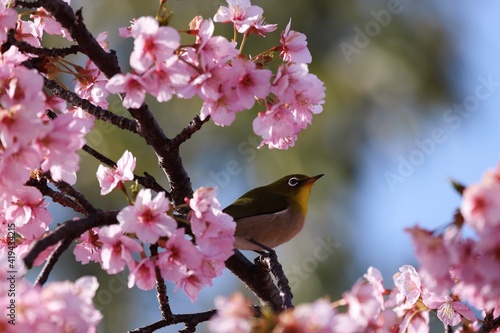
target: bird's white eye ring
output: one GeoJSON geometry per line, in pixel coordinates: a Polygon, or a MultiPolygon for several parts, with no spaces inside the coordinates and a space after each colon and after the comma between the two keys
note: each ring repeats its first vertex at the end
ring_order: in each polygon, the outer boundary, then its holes
{"type": "Polygon", "coordinates": [[[288,185],[293,187],[297,185],[299,182],[299,180],[295,177],[291,177],[288,182],[288,185]]]}

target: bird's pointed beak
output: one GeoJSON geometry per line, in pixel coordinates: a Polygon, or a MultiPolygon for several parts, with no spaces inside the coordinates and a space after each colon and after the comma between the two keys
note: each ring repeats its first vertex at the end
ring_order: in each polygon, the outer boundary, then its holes
{"type": "Polygon", "coordinates": [[[308,183],[313,183],[317,180],[323,176],[324,176],[324,174],[320,174],[313,177],[311,177],[305,182],[308,183]]]}

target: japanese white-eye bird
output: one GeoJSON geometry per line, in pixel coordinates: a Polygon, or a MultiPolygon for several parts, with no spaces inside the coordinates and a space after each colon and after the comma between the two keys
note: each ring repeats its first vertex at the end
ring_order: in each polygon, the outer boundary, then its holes
{"type": "Polygon", "coordinates": [[[298,234],[303,228],[308,208],[308,201],[312,186],[316,180],[323,176],[323,174],[312,177],[300,174],[292,174],[284,177],[270,184],[250,190],[222,211],[233,217],[236,223],[235,239],[234,248],[244,250],[251,250],[259,252],[274,248],[288,241],[298,234]]]}

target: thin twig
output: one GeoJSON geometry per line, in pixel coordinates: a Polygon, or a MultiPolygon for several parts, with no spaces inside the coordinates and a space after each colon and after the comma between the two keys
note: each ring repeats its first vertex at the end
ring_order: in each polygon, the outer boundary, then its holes
{"type": "Polygon", "coordinates": [[[64,181],[56,181],[58,182],[54,182],[54,183],[59,190],[74,198],[75,201],[82,207],[87,211],[87,214],[93,214],[97,211],[95,207],[87,200],[83,194],[78,191],[72,186],[64,181]]]}
{"type": "Polygon", "coordinates": [[[493,311],[487,313],[483,321],[483,323],[478,332],[479,333],[487,333],[491,332],[500,327],[500,316],[494,319],[493,315],[493,311]]]}
{"type": "MultiPolygon", "coordinates": [[[[170,200],[170,193],[163,188],[160,184],[158,184],[154,177],[149,174],[145,172],[145,176],[141,176],[134,174],[134,179],[138,181],[143,187],[152,189],[157,192],[165,192],[165,196],[170,200]]],[[[116,163],[112,160],[86,144],[82,147],[82,151],[83,150],[101,162],[111,167],[116,167],[116,163]]],[[[57,114],[51,110],[46,110],[45,112],[48,117],[53,120],[53,119],[57,118],[57,114]]]]}
{"type": "MultiPolygon", "coordinates": [[[[68,30],[72,38],[79,46],[82,53],[86,54],[107,77],[110,78],[116,74],[121,73],[117,58],[114,52],[106,52],[99,44],[86,27],[83,21],[82,13],[81,9],[74,12],[70,5],[62,0],[38,0],[37,3],[51,13],[55,20],[59,22],[62,26],[68,30]]],[[[23,5],[25,2],[21,2],[23,5]]]]}
{"type": "Polygon", "coordinates": [[[66,221],[60,225],[53,231],[42,239],[38,240],[24,258],[24,262],[28,270],[31,269],[35,260],[42,251],[64,239],[71,241],[77,238],[87,231],[95,227],[114,224],[118,223],[116,217],[119,211],[99,211],[92,216],[78,220],[70,220],[66,221]]]}
{"type": "MultiPolygon", "coordinates": [[[[157,182],[155,178],[151,175],[145,172],[145,176],[141,176],[134,174],[134,179],[137,180],[140,184],[146,188],[149,188],[157,192],[165,192],[165,196],[170,200],[170,193],[166,190],[159,184],[157,182]]],[[[115,162],[88,145],[84,145],[81,149],[98,160],[102,163],[110,167],[117,167],[115,162]]]]}
{"type": "Polygon", "coordinates": [[[64,251],[68,248],[72,241],[72,239],[67,238],[61,242],[50,256],[36,280],[34,285],[42,286],[47,280],[50,273],[60,257],[64,251]]]}
{"type": "Polygon", "coordinates": [[[200,130],[204,123],[206,123],[210,118],[209,116],[207,117],[203,120],[198,116],[196,116],[188,125],[188,126],[183,129],[172,141],[173,146],[174,145],[179,146],[186,141],[190,139],[193,134],[200,130]]]}
{"type": "Polygon", "coordinates": [[[66,47],[59,48],[55,48],[35,47],[28,43],[24,41],[17,40],[14,36],[15,32],[14,30],[10,30],[8,36],[7,42],[15,46],[21,51],[27,53],[34,54],[40,56],[46,56],[56,58],[60,57],[64,57],[71,54],[77,54],[79,51],[79,45],[73,45],[66,47]]]}
{"type": "Polygon", "coordinates": [[[47,179],[44,177],[39,180],[31,178],[25,183],[25,185],[37,188],[43,195],[51,198],[53,202],[59,203],[61,206],[68,207],[79,213],[86,215],[90,212],[78,202],[72,198],[69,197],[60,192],[52,190],[47,184],[47,179]]]}
{"type": "Polygon", "coordinates": [[[242,280],[249,289],[260,299],[263,306],[269,305],[274,311],[281,311],[283,307],[283,300],[280,295],[280,291],[273,283],[268,270],[262,268],[262,266],[253,264],[238,250],[234,250],[234,254],[225,263],[227,268],[241,280],[242,280]]]}
{"type": "Polygon", "coordinates": [[[181,323],[185,323],[190,326],[195,326],[200,323],[209,320],[216,312],[215,308],[204,312],[188,314],[174,314],[171,323],[165,320],[161,320],[152,324],[130,331],[128,333],[150,333],[167,326],[181,323]]]}
{"type": "Polygon", "coordinates": [[[271,271],[277,280],[278,288],[280,289],[280,293],[283,299],[283,308],[285,309],[294,308],[292,301],[293,295],[291,289],[289,285],[289,281],[284,273],[282,265],[280,264],[278,260],[275,252],[274,251],[270,253],[270,263],[271,271]]]}
{"type": "MultiPolygon", "coordinates": [[[[163,319],[169,322],[172,320],[173,316],[170,306],[168,297],[167,293],[167,289],[159,267],[155,262],[155,271],[156,283],[157,297],[162,315],[163,319]]],[[[150,245],[151,258],[156,258],[158,255],[158,243],[150,245]]]]}
{"type": "Polygon", "coordinates": [[[26,8],[36,8],[40,7],[40,3],[37,1],[31,1],[15,0],[14,2],[14,6],[18,6],[26,8]]]}
{"type": "Polygon", "coordinates": [[[88,100],[80,97],[75,93],[67,90],[58,84],[56,81],[44,78],[44,86],[50,90],[54,95],[64,100],[73,105],[81,108],[93,116],[97,119],[110,123],[122,129],[127,130],[133,133],[138,133],[137,123],[133,120],[117,115],[110,111],[95,105],[88,100]]]}

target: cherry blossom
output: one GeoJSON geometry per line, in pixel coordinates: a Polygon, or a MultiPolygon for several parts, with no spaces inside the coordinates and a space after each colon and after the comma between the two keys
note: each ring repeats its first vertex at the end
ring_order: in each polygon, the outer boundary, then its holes
{"type": "Polygon", "coordinates": [[[201,252],[197,249],[193,243],[185,238],[184,228],[179,228],[169,238],[165,246],[166,251],[159,254],[158,257],[157,263],[161,270],[163,277],[171,281],[176,282],[184,272],[180,272],[180,267],[185,267],[184,271],[188,271],[190,269],[197,269],[200,265],[203,257],[201,252]]]}
{"type": "Polygon", "coordinates": [[[199,43],[197,47],[197,53],[199,54],[201,61],[201,66],[205,71],[219,64],[222,64],[229,60],[234,59],[239,53],[236,47],[236,41],[228,41],[224,36],[212,36],[215,28],[212,20],[206,20],[201,23],[198,33],[199,43]]]}
{"type": "Polygon", "coordinates": [[[8,199],[19,190],[20,187],[29,179],[31,171],[35,169],[39,165],[41,158],[38,152],[33,148],[27,145],[22,145],[17,142],[8,147],[2,152],[0,148],[0,174],[3,174],[0,178],[0,186],[2,190],[0,194],[0,198],[4,197],[8,199]]]}
{"type": "MultiPolygon", "coordinates": [[[[266,69],[258,69],[254,62],[245,59],[237,58],[232,61],[231,82],[229,83],[233,93],[228,96],[238,101],[237,103],[241,106],[242,109],[250,109],[254,104],[256,98],[263,99],[269,95],[270,91],[270,80],[272,73],[266,69]]],[[[234,105],[237,102],[233,102],[234,105]]]]}
{"type": "Polygon", "coordinates": [[[264,112],[260,112],[253,122],[253,129],[256,134],[262,137],[262,141],[259,146],[259,148],[266,144],[270,148],[287,149],[294,146],[299,130],[292,113],[286,104],[276,104],[266,111],[264,112]]]}
{"type": "MultiPolygon", "coordinates": [[[[284,333],[293,331],[297,332],[332,333],[337,332],[336,328],[338,318],[336,312],[333,308],[330,302],[324,299],[319,299],[309,304],[301,304],[294,309],[283,313],[279,316],[277,325],[273,332],[280,333],[284,333]]],[[[342,332],[349,332],[348,328],[342,325],[342,332]]]]}
{"type": "Polygon", "coordinates": [[[443,236],[434,237],[432,232],[416,226],[405,230],[411,235],[415,250],[417,256],[421,265],[419,274],[420,278],[427,289],[437,292],[443,292],[452,286],[453,282],[450,276],[450,269],[452,262],[452,258],[443,236]]]}
{"type": "Polygon", "coordinates": [[[32,46],[37,47],[41,47],[41,41],[43,34],[43,30],[41,26],[32,21],[26,21],[18,20],[15,35],[16,39],[21,40],[26,42],[32,46]]]}
{"type": "Polygon", "coordinates": [[[4,89],[0,95],[0,102],[3,109],[18,108],[22,108],[23,112],[36,113],[42,111],[45,104],[45,96],[43,92],[43,81],[42,76],[35,71],[20,66],[18,67],[10,67],[7,77],[2,77],[4,89]]]}
{"type": "Polygon", "coordinates": [[[133,172],[135,168],[136,164],[136,158],[132,154],[132,153],[126,150],[117,162],[115,168],[109,168],[102,165],[103,164],[99,165],[96,175],[100,185],[101,189],[101,195],[105,195],[109,193],[117,186],[119,182],[124,182],[133,180],[134,176],[133,172]]]}
{"type": "Polygon", "coordinates": [[[45,172],[50,170],[53,181],[63,180],[73,185],[76,181],[76,172],[79,168],[78,162],[80,156],[75,152],[84,146],[85,140],[82,130],[85,126],[85,122],[69,113],[61,114],[49,124],[45,130],[45,133],[37,138],[35,142],[35,147],[44,158],[41,164],[41,169],[45,172]]]}
{"type": "Polygon", "coordinates": [[[378,277],[375,279],[365,280],[367,279],[361,279],[356,282],[349,292],[344,293],[343,298],[348,305],[348,314],[352,321],[359,327],[366,327],[384,308],[383,298],[381,293],[383,292],[380,287],[379,282],[381,278],[378,270],[373,271],[378,277]]]}
{"type": "Polygon", "coordinates": [[[143,242],[152,244],[158,241],[159,237],[172,235],[176,229],[177,225],[174,219],[166,214],[170,207],[170,203],[165,197],[165,192],[159,192],[153,200],[152,194],[150,189],[141,189],[137,195],[134,205],[127,206],[120,211],[117,216],[117,220],[120,222],[120,226],[123,231],[127,233],[135,233],[138,238],[143,242]]]}
{"type": "Polygon", "coordinates": [[[135,285],[140,289],[145,290],[150,290],[154,288],[156,280],[155,275],[155,267],[154,263],[150,260],[144,257],[139,263],[135,264],[135,267],[131,271],[129,275],[128,282],[128,287],[131,288],[135,285]]]}
{"type": "Polygon", "coordinates": [[[115,274],[121,272],[125,267],[125,265],[133,266],[134,262],[132,255],[133,252],[139,252],[143,249],[136,241],[122,234],[122,229],[117,225],[112,225],[101,228],[99,232],[99,240],[102,244],[101,253],[101,265],[103,269],[107,271],[108,274],[115,274]]]}
{"type": "Polygon", "coordinates": [[[246,34],[249,34],[254,33],[260,36],[265,37],[267,34],[276,30],[278,26],[277,24],[269,24],[265,23],[265,21],[263,17],[262,17],[251,26],[246,32],[246,34]]]}
{"type": "Polygon", "coordinates": [[[291,19],[287,26],[283,32],[282,32],[280,41],[282,49],[280,55],[281,58],[286,62],[304,63],[308,64],[312,62],[312,58],[307,46],[306,36],[304,34],[291,30],[290,31],[291,23],[291,19]]]}
{"type": "Polygon", "coordinates": [[[480,233],[487,231],[489,227],[500,225],[500,181],[489,181],[483,180],[482,182],[470,185],[464,190],[462,204],[460,208],[466,223],[480,233]]]}
{"type": "Polygon", "coordinates": [[[106,90],[106,85],[108,80],[105,76],[96,66],[92,61],[87,60],[85,68],[79,67],[76,68],[78,74],[75,76],[76,84],[74,90],[80,97],[91,101],[95,105],[104,108],[108,108],[108,103],[107,98],[109,94],[108,90],[106,90]]]}
{"type": "Polygon", "coordinates": [[[227,0],[229,7],[224,6],[220,6],[217,12],[214,17],[214,22],[219,22],[226,23],[233,22],[235,29],[240,33],[245,33],[250,27],[254,25],[261,20],[263,12],[262,8],[256,6],[252,6],[249,0],[227,0]]]}
{"type": "Polygon", "coordinates": [[[73,253],[75,255],[75,259],[83,264],[87,264],[91,261],[101,263],[101,257],[100,248],[101,244],[98,237],[99,232],[99,228],[92,228],[92,229],[84,233],[80,237],[77,241],[73,253]]]}
{"type": "Polygon", "coordinates": [[[128,74],[117,74],[111,78],[109,80],[105,87],[109,92],[114,93],[125,93],[125,95],[122,102],[124,107],[137,109],[141,107],[145,99],[146,93],[150,88],[146,81],[139,75],[130,73],[128,74]]]}
{"type": "Polygon", "coordinates": [[[415,304],[420,297],[421,293],[421,282],[417,272],[413,266],[408,265],[404,265],[399,268],[399,272],[394,275],[394,283],[402,297],[412,304],[415,304]]]}
{"type": "Polygon", "coordinates": [[[16,25],[17,17],[17,13],[14,9],[10,8],[6,8],[5,4],[2,1],[0,4],[0,43],[3,44],[7,39],[7,33],[9,29],[13,29],[16,25]]]}
{"type": "Polygon", "coordinates": [[[252,314],[250,301],[244,297],[241,293],[235,293],[229,298],[219,296],[215,298],[215,304],[217,311],[216,315],[209,321],[209,330],[214,333],[231,333],[235,332],[244,333],[251,333],[251,325],[249,318],[252,314]]]}
{"type": "Polygon", "coordinates": [[[158,22],[153,17],[139,17],[131,27],[130,33],[134,40],[134,49],[130,56],[130,65],[139,73],[143,73],[155,63],[159,63],[165,60],[172,55],[175,50],[180,46],[180,35],[176,30],[170,27],[160,27],[158,22]]]}
{"type": "Polygon", "coordinates": [[[36,26],[40,26],[45,32],[51,35],[58,35],[63,37],[70,41],[73,40],[69,32],[57,21],[42,7],[40,7],[31,16],[36,26]]]}
{"type": "Polygon", "coordinates": [[[442,296],[429,292],[423,292],[423,303],[431,309],[437,309],[437,315],[440,320],[446,325],[454,326],[461,322],[462,316],[472,321],[476,321],[476,318],[472,311],[464,304],[461,302],[453,300],[450,296],[446,295],[442,296]]]}
{"type": "Polygon", "coordinates": [[[98,283],[95,277],[84,276],[73,283],[68,281],[52,283],[41,290],[42,304],[49,312],[48,316],[51,322],[54,322],[57,326],[56,331],[71,331],[77,333],[84,333],[88,332],[96,326],[102,318],[102,314],[94,307],[92,300],[98,288],[98,283]]]}
{"type": "Polygon", "coordinates": [[[196,237],[196,243],[205,255],[205,259],[225,261],[233,254],[234,234],[236,224],[231,216],[222,212],[220,205],[215,196],[216,192],[216,188],[207,188],[201,187],[194,192],[193,198],[188,201],[192,211],[189,216],[193,233],[196,237]]]}
{"type": "Polygon", "coordinates": [[[190,72],[189,68],[184,62],[180,62],[178,56],[172,55],[162,62],[151,68],[144,74],[143,78],[146,84],[150,88],[148,92],[156,98],[158,102],[166,102],[170,100],[177,91],[177,89],[181,89],[189,83],[191,77],[188,73],[190,72]]]}
{"type": "Polygon", "coordinates": [[[52,220],[52,217],[46,208],[48,205],[44,200],[40,191],[32,187],[23,187],[12,197],[11,201],[5,208],[5,217],[7,222],[13,222],[17,228],[17,232],[28,240],[40,238],[48,228],[49,225],[52,220]]]}

